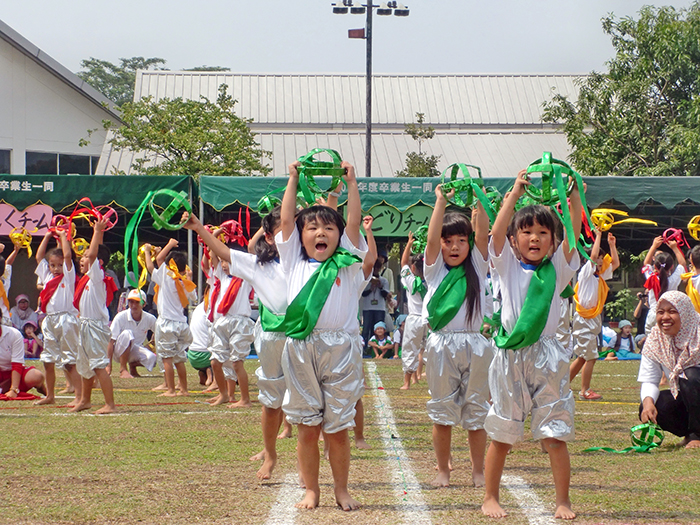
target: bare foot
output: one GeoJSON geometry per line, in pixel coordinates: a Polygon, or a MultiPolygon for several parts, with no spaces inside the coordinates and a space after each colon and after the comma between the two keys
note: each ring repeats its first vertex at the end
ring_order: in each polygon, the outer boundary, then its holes
{"type": "Polygon", "coordinates": [[[45,398],[34,401],[33,405],[42,405],[55,404],[55,400],[53,397],[49,398],[50,397],[43,397],[45,398]]]}
{"type": "Polygon", "coordinates": [[[432,482],[431,480],[431,485],[439,488],[442,487],[449,487],[449,481],[450,477],[449,472],[445,473],[446,472],[439,472],[432,482]]]}
{"type": "Polygon", "coordinates": [[[266,480],[271,478],[271,474],[275,467],[277,462],[276,458],[272,459],[273,458],[265,458],[263,464],[257,473],[258,480],[266,480]]]}
{"type": "Polygon", "coordinates": [[[400,390],[407,390],[411,387],[410,386],[409,384],[405,384],[400,387],[400,390]]]}
{"type": "Polygon", "coordinates": [[[293,437],[291,428],[284,428],[282,432],[278,435],[277,439],[282,439],[289,438],[293,437]]]}
{"type": "Polygon", "coordinates": [[[355,510],[360,508],[361,504],[357,501],[350,497],[346,490],[342,492],[336,492],[336,502],[341,509],[345,511],[350,511],[355,510]]]}
{"type": "Polygon", "coordinates": [[[557,506],[554,517],[557,519],[564,519],[571,520],[575,518],[576,514],[572,511],[570,503],[566,504],[562,504],[557,506]]]}
{"type": "Polygon", "coordinates": [[[90,409],[92,407],[91,403],[89,403],[85,404],[81,403],[76,405],[72,408],[67,411],[70,413],[78,413],[78,412],[90,409]]]}
{"type": "Polygon", "coordinates": [[[686,449],[691,449],[700,448],[700,440],[690,440],[685,446],[686,449]]]}
{"type": "Polygon", "coordinates": [[[249,401],[244,402],[243,400],[239,400],[238,402],[235,402],[230,405],[233,408],[248,408],[252,407],[252,403],[249,401]]]}
{"type": "Polygon", "coordinates": [[[152,389],[152,391],[158,391],[167,390],[167,386],[165,383],[161,383],[163,384],[157,386],[152,389]]]}
{"type": "Polygon", "coordinates": [[[129,367],[129,371],[132,377],[136,378],[140,378],[141,377],[137,370],[137,367],[134,365],[130,364],[129,367]]]}
{"type": "Polygon", "coordinates": [[[177,392],[177,396],[189,396],[189,391],[185,390],[180,390],[177,392]]]}
{"type": "Polygon", "coordinates": [[[260,452],[249,458],[250,461],[261,461],[265,459],[265,454],[264,450],[260,452]]]}
{"type": "Polygon", "coordinates": [[[502,508],[497,500],[492,498],[486,498],[481,508],[483,514],[489,517],[496,518],[500,518],[505,517],[508,515],[502,508]]]}
{"type": "Polygon", "coordinates": [[[320,495],[319,492],[315,492],[307,488],[306,490],[306,494],[302,501],[295,504],[295,507],[303,509],[312,509],[316,508],[319,504],[319,499],[320,495]]]}
{"type": "Polygon", "coordinates": [[[419,380],[417,378],[413,378],[411,382],[411,384],[415,385],[418,384],[419,384],[419,380]]]}
{"type": "Polygon", "coordinates": [[[157,397],[176,397],[178,394],[176,392],[172,391],[167,391],[163,393],[158,395],[157,397]]]}
{"type": "Polygon", "coordinates": [[[209,393],[213,392],[218,391],[218,387],[215,382],[211,382],[208,387],[208,388],[203,391],[203,393],[209,393]]]}
{"type": "Polygon", "coordinates": [[[67,394],[71,394],[75,393],[75,389],[72,387],[70,388],[66,388],[58,392],[57,393],[57,394],[62,395],[67,394]]]}
{"type": "Polygon", "coordinates": [[[67,406],[72,407],[76,406],[80,404],[80,399],[76,398],[67,404],[67,406]]]}
{"type": "Polygon", "coordinates": [[[366,442],[364,438],[355,438],[355,447],[358,449],[371,449],[372,447],[366,442]]]}
{"type": "Polygon", "coordinates": [[[95,411],[95,414],[101,415],[102,414],[108,414],[115,413],[116,411],[116,407],[111,407],[108,405],[106,405],[99,409],[100,410],[95,411]]]}
{"type": "Polygon", "coordinates": [[[485,477],[483,472],[479,473],[474,473],[473,471],[472,475],[472,479],[474,487],[478,487],[477,488],[486,486],[485,485],[485,477]]]}
{"type": "Polygon", "coordinates": [[[219,400],[221,396],[222,395],[217,395],[216,397],[210,398],[205,400],[206,403],[212,404],[219,400]]]}
{"type": "Polygon", "coordinates": [[[122,370],[121,369],[119,378],[133,378],[133,376],[126,370],[122,370]]]}

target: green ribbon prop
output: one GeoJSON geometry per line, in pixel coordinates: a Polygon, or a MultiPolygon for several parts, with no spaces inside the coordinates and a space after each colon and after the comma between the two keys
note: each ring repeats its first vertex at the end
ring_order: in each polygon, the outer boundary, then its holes
{"type": "Polygon", "coordinates": [[[257,212],[260,217],[263,218],[269,214],[276,206],[281,205],[281,199],[272,196],[273,191],[272,193],[265,195],[258,201],[257,208],[257,212]]]}
{"type": "Polygon", "coordinates": [[[587,452],[602,451],[619,454],[624,454],[632,451],[640,453],[649,453],[654,449],[659,447],[662,443],[664,438],[664,434],[661,428],[657,425],[651,422],[647,422],[634,426],[630,429],[630,434],[632,446],[626,448],[621,450],[617,450],[610,447],[591,447],[582,451],[587,452]],[[635,434],[639,432],[639,437],[635,434]]]}
{"type": "Polygon", "coordinates": [[[464,208],[475,206],[478,200],[487,213],[491,225],[495,221],[496,213],[493,208],[483,189],[484,185],[481,170],[478,166],[460,163],[456,163],[449,166],[443,171],[441,179],[441,185],[442,191],[449,203],[456,206],[464,208]],[[469,168],[477,169],[478,177],[472,177],[469,171],[469,168]],[[447,198],[447,194],[454,189],[455,193],[452,199],[447,198]],[[449,170],[449,181],[445,178],[449,170]],[[463,178],[457,178],[461,171],[463,178]]]}
{"type": "Polygon", "coordinates": [[[555,206],[560,203],[561,211],[561,217],[569,244],[570,251],[574,249],[578,242],[577,238],[573,243],[573,226],[568,205],[567,198],[573,190],[575,181],[586,218],[592,230],[594,227],[587,208],[582,177],[565,162],[558,159],[553,158],[550,152],[543,152],[542,158],[531,163],[527,169],[527,173],[541,173],[542,181],[542,186],[541,190],[533,185],[527,186],[525,190],[526,195],[539,204],[546,206],[555,206]],[[574,181],[565,187],[563,177],[572,177],[574,181]]]}
{"type": "Polygon", "coordinates": [[[276,314],[271,311],[260,302],[259,303],[259,310],[261,326],[264,332],[278,332],[285,333],[285,316],[276,314]]]}
{"type": "Polygon", "coordinates": [[[492,208],[496,214],[499,212],[503,201],[503,197],[497,188],[493,186],[488,186],[484,188],[485,194],[490,203],[492,208]]]}
{"type": "Polygon", "coordinates": [[[427,288],[426,288],[425,284],[421,278],[417,276],[415,276],[411,292],[411,295],[415,295],[415,294],[420,292],[421,298],[424,298],[427,292],[427,288]]]}
{"type": "Polygon", "coordinates": [[[524,348],[533,344],[539,339],[547,321],[556,286],[556,272],[550,259],[546,258],[538,265],[532,276],[524,302],[519,316],[511,334],[507,334],[502,324],[498,333],[494,338],[497,346],[502,349],[513,350],[524,348]]]}
{"type": "Polygon", "coordinates": [[[571,284],[568,284],[560,294],[561,299],[567,299],[574,296],[575,295],[575,291],[571,284]]]}
{"type": "Polygon", "coordinates": [[[153,192],[148,204],[149,210],[154,221],[154,228],[157,230],[164,229],[174,231],[181,229],[184,225],[180,223],[174,224],[168,222],[182,209],[190,213],[192,210],[189,202],[187,193],[183,191],[178,192],[168,189],[161,189],[153,192]],[[164,195],[172,199],[168,206],[164,208],[163,212],[159,214],[155,207],[155,202],[156,198],[164,195]]]}
{"type": "Polygon", "coordinates": [[[357,263],[361,263],[362,259],[339,246],[332,256],[321,264],[314,272],[287,308],[285,326],[286,324],[286,336],[296,339],[304,339],[313,331],[333,285],[337,278],[339,269],[357,263]]]}
{"type": "Polygon", "coordinates": [[[447,275],[442,281],[431,298],[427,305],[428,317],[428,322],[432,331],[437,331],[443,328],[453,319],[460,309],[465,300],[467,289],[466,275],[464,265],[461,264],[450,269],[447,275]]]}
{"type": "Polygon", "coordinates": [[[413,233],[414,241],[412,247],[412,253],[417,254],[425,253],[424,252],[427,246],[427,239],[428,225],[423,225],[416,229],[417,230],[413,233]]]}
{"type": "Polygon", "coordinates": [[[308,205],[312,205],[316,200],[316,195],[324,196],[335,189],[340,183],[346,171],[341,165],[342,161],[338,152],[331,149],[316,148],[297,160],[302,164],[297,168],[299,175],[299,186],[304,199],[308,205]],[[325,190],[320,187],[313,178],[317,176],[332,176],[329,188],[325,190]],[[320,153],[326,153],[331,157],[331,161],[321,161],[313,158],[320,153]]]}

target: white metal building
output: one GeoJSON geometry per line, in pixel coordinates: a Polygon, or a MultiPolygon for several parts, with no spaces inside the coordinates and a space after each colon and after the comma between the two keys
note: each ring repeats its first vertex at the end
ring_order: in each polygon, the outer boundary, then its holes
{"type": "MultiPolygon", "coordinates": [[[[484,177],[510,176],[541,156],[543,151],[551,151],[556,158],[566,159],[570,151],[565,137],[556,126],[541,121],[542,104],[551,98],[554,91],[575,99],[577,95],[576,80],[580,75],[375,75],[373,86],[373,133],[372,176],[392,177],[398,169],[403,169],[407,151],[417,151],[418,144],[403,131],[406,123],[414,122],[416,113],[425,113],[425,123],[435,128],[436,136],[422,145],[427,154],[441,155],[440,169],[454,162],[462,162],[481,166],[484,177]]],[[[219,84],[227,83],[231,95],[237,100],[237,115],[254,120],[251,127],[263,149],[273,153],[266,161],[273,167],[272,175],[286,174],[288,163],[316,147],[337,149],[342,157],[355,165],[359,176],[364,176],[365,122],[365,76],[359,74],[242,74],[226,72],[138,71],[134,100],[145,97],[198,99],[202,96],[215,101],[219,84]]],[[[106,142],[97,173],[106,174],[123,171],[129,175],[134,153],[127,151],[115,151],[106,142]]]]}
{"type": "Polygon", "coordinates": [[[118,115],[113,112],[113,103],[0,20],[0,173],[21,174],[86,174],[95,173],[106,134],[102,128],[102,119],[118,120],[118,115]],[[87,138],[87,129],[96,129],[88,147],[79,147],[80,138],[87,138]]]}

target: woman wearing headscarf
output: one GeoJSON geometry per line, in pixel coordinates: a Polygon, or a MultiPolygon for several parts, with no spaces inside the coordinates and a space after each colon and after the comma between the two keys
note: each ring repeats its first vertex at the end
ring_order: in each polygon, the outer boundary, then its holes
{"type": "Polygon", "coordinates": [[[39,322],[38,315],[29,305],[29,297],[24,294],[20,294],[15,299],[15,306],[10,311],[12,325],[19,330],[22,331],[24,325],[29,321],[31,321],[38,326],[39,322]]]}
{"type": "Polygon", "coordinates": [[[641,384],[640,420],[644,423],[651,421],[658,424],[662,429],[684,438],[683,443],[688,448],[700,448],[700,315],[695,311],[691,299],[681,291],[667,291],[659,298],[656,311],[656,324],[650,332],[643,348],[638,379],[641,384]],[[659,384],[665,372],[671,390],[659,391],[659,384]]]}

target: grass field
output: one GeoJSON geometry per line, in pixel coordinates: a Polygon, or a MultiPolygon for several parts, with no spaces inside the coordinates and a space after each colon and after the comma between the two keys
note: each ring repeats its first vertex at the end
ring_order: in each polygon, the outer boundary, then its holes
{"type": "MultiPolygon", "coordinates": [[[[364,508],[347,514],[335,508],[328,462],[321,460],[322,506],[314,511],[295,511],[291,504],[303,494],[296,486],[295,439],[278,440],[279,462],[270,482],[260,483],[255,475],[260,463],[247,459],[261,449],[260,404],[248,410],[205,405],[194,370],[190,370],[191,397],[174,399],[158,398],[150,389],[160,383],[161,377],[114,379],[118,415],[67,414],[63,406],[33,407],[29,401],[0,403],[2,475],[0,479],[0,524],[86,523],[145,524],[233,523],[238,524],[370,524],[431,523],[435,524],[494,523],[479,512],[484,490],[472,488],[466,432],[456,428],[453,434],[454,468],[450,488],[435,490],[429,484],[435,473],[430,423],[426,414],[427,388],[425,382],[407,392],[398,390],[403,377],[399,360],[365,362],[369,387],[365,393],[366,435],[373,450],[352,450],[350,490],[364,508]],[[371,388],[379,379],[384,389],[371,388]],[[426,506],[415,505],[418,497],[426,506]],[[394,427],[386,416],[393,415],[394,427]],[[409,482],[414,475],[418,485],[409,482]]],[[[700,452],[677,447],[678,438],[668,435],[661,448],[649,454],[582,453],[586,447],[604,445],[620,449],[630,445],[629,428],[637,422],[638,391],[636,362],[598,362],[594,373],[593,388],[605,396],[601,402],[577,402],[576,407],[576,441],[570,445],[572,468],[571,497],[579,524],[676,523],[700,523],[700,452]]],[[[540,452],[539,444],[526,439],[508,457],[505,473],[514,490],[502,490],[502,503],[509,514],[502,524],[552,523],[554,493],[547,455],[540,452]],[[524,489],[530,500],[518,499],[524,489]]],[[[251,377],[252,398],[257,396],[254,373],[258,361],[250,360],[245,365],[251,377]]],[[[92,403],[98,408],[102,393],[95,391],[92,403]]]]}

